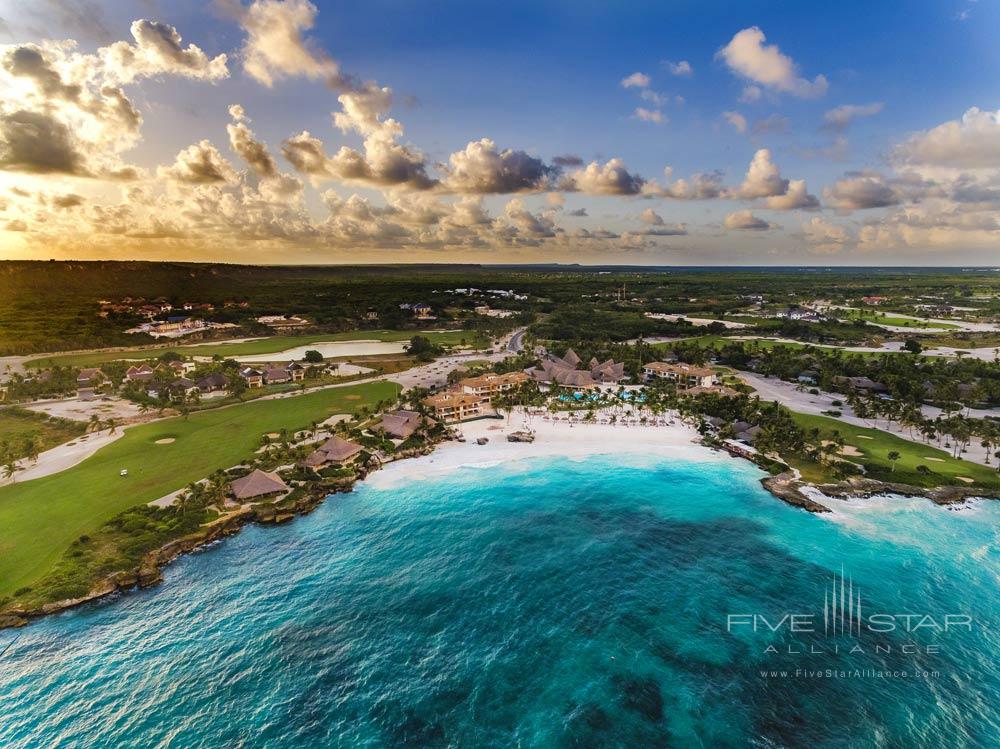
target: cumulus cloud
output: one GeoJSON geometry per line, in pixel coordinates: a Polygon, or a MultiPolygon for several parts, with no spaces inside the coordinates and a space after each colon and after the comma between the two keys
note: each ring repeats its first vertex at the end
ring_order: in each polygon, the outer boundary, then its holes
{"type": "Polygon", "coordinates": [[[648,75],[641,72],[635,72],[621,80],[621,86],[625,88],[648,88],[651,83],[651,77],[648,75]]]}
{"type": "Polygon", "coordinates": [[[669,70],[672,75],[686,77],[693,75],[693,69],[689,62],[685,60],[680,61],[675,63],[670,61],[664,61],[664,66],[669,70]]]}
{"type": "Polygon", "coordinates": [[[191,184],[207,184],[231,182],[235,180],[237,173],[209,140],[205,139],[178,152],[174,165],[158,170],[161,176],[179,182],[191,184]]]}
{"type": "Polygon", "coordinates": [[[820,217],[814,217],[803,225],[803,233],[812,251],[822,253],[832,253],[839,252],[850,240],[850,236],[846,228],[838,224],[834,224],[820,217]]]}
{"type": "Polygon", "coordinates": [[[665,223],[662,217],[651,208],[646,208],[640,215],[640,220],[644,223],[653,226],[661,226],[665,223]]]}
{"type": "Polygon", "coordinates": [[[522,151],[510,149],[498,150],[496,144],[487,137],[470,143],[465,148],[450,155],[448,163],[444,168],[447,174],[443,184],[445,188],[454,192],[480,194],[526,192],[548,189],[551,179],[555,174],[555,169],[546,165],[543,161],[522,151]]]}
{"type": "Polygon", "coordinates": [[[66,125],[50,116],[39,112],[19,110],[13,112],[0,114],[0,169],[37,174],[61,174],[77,176],[92,176],[85,160],[66,125]]]}
{"type": "Polygon", "coordinates": [[[240,23],[248,35],[242,50],[243,66],[248,75],[269,88],[284,78],[301,76],[309,79],[325,81],[330,87],[341,88],[345,83],[338,63],[303,34],[314,26],[317,7],[307,0],[255,0],[245,8],[237,3],[230,2],[230,7],[234,7],[240,23]]]}
{"type": "Polygon", "coordinates": [[[792,59],[781,52],[777,46],[764,44],[766,37],[759,27],[750,27],[737,32],[727,45],[720,50],[717,56],[725,62],[732,72],[751,82],[756,88],[754,95],[758,99],[761,87],[779,93],[786,93],[803,98],[814,98],[824,94],[829,86],[824,75],[818,75],[811,81],[800,76],[798,67],[792,59]]]}
{"type": "Polygon", "coordinates": [[[98,54],[107,73],[121,83],[127,83],[138,78],[167,74],[212,81],[228,77],[227,55],[223,54],[211,58],[195,44],[183,46],[181,36],[175,27],[160,22],[145,20],[135,20],[130,28],[135,44],[119,41],[99,50],[98,54]]]}
{"type": "Polygon", "coordinates": [[[652,198],[659,197],[681,200],[705,200],[718,198],[722,196],[725,190],[723,183],[723,174],[719,171],[704,173],[696,173],[688,179],[682,178],[678,179],[664,187],[653,181],[644,184],[642,192],[644,196],[652,198]]]}
{"type": "Polygon", "coordinates": [[[884,107],[883,102],[875,102],[865,105],[842,105],[827,111],[824,115],[824,129],[836,132],[844,132],[857,118],[869,117],[880,113],[884,107]]]}
{"type": "Polygon", "coordinates": [[[859,173],[850,173],[842,179],[835,182],[833,186],[824,190],[824,197],[829,204],[842,211],[850,211],[891,206],[900,203],[900,197],[896,189],[880,174],[872,172],[863,172],[859,173]]]}
{"type": "Polygon", "coordinates": [[[642,107],[637,107],[634,112],[634,116],[641,121],[650,122],[657,124],[661,124],[665,122],[666,118],[660,110],[656,109],[649,109],[642,107]]]}
{"type": "Polygon", "coordinates": [[[771,159],[771,151],[765,148],[757,150],[751,162],[743,182],[736,191],[737,196],[744,199],[750,199],[765,198],[783,195],[788,191],[789,181],[781,177],[779,168],[771,159]]]}
{"type": "Polygon", "coordinates": [[[722,113],[723,119],[739,133],[746,133],[748,125],[746,118],[738,112],[734,111],[726,111],[722,113]]]}
{"type": "Polygon", "coordinates": [[[960,120],[947,121],[929,130],[915,134],[895,148],[892,155],[894,163],[973,170],[1000,168],[1000,110],[991,112],[972,107],[966,111],[960,120]]]}
{"type": "Polygon", "coordinates": [[[333,156],[328,156],[321,141],[305,131],[284,141],[282,148],[283,155],[298,171],[317,180],[336,179],[382,187],[397,187],[420,190],[429,189],[437,185],[437,181],[428,175],[425,157],[421,152],[396,142],[403,133],[402,125],[394,119],[385,117],[392,100],[391,89],[368,84],[364,89],[345,92],[338,97],[342,110],[333,114],[334,124],[345,133],[356,132],[363,136],[363,153],[344,145],[333,156]]]}
{"type": "Polygon", "coordinates": [[[560,185],[562,189],[569,191],[577,191],[597,195],[635,195],[641,192],[645,181],[640,176],[630,173],[624,163],[620,159],[614,158],[601,165],[596,161],[592,162],[583,169],[576,170],[566,177],[560,185]]]}
{"type": "Polygon", "coordinates": [[[764,202],[766,207],[773,210],[792,210],[799,209],[810,210],[819,208],[819,201],[816,196],[808,193],[805,180],[790,180],[787,190],[784,194],[767,197],[764,202]]]}
{"type": "Polygon", "coordinates": [[[756,216],[749,210],[740,210],[729,214],[725,218],[724,223],[725,229],[736,230],[747,230],[760,231],[774,229],[780,227],[756,216]]]}

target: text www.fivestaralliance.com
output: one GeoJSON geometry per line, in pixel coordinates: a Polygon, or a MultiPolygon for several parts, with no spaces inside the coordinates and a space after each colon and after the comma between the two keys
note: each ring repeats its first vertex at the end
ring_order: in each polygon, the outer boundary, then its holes
{"type": "Polygon", "coordinates": [[[819,670],[798,669],[794,670],[759,670],[759,677],[767,679],[781,679],[785,678],[796,679],[930,679],[940,677],[940,671],[924,669],[906,670],[858,669],[827,669],[819,670]]]}

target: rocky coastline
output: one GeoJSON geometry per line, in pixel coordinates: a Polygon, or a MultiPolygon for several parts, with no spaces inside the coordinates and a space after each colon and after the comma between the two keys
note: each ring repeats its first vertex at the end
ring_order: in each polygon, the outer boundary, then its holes
{"type": "MultiPolygon", "coordinates": [[[[58,613],[120,593],[127,593],[155,586],[163,581],[162,571],[165,566],[182,555],[193,552],[238,533],[246,524],[277,525],[310,513],[332,495],[351,492],[357,482],[363,481],[372,471],[361,468],[353,477],[343,479],[338,482],[318,481],[303,494],[290,503],[255,503],[229,512],[202,526],[195,532],[172,540],[160,547],[145,554],[138,567],[128,570],[117,571],[102,578],[83,596],[47,603],[35,608],[11,607],[0,612],[0,629],[22,627],[41,617],[58,613]]],[[[395,454],[372,470],[396,461],[430,454],[437,443],[395,454]]]]}

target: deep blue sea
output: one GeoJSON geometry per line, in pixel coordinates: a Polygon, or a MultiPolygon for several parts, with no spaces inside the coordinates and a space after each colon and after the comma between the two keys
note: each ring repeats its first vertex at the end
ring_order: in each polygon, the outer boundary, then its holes
{"type": "Polygon", "coordinates": [[[45,619],[20,632],[0,631],[0,650],[20,635],[0,661],[0,748],[66,747],[420,747],[900,747],[1000,747],[1000,642],[996,628],[1000,599],[1000,503],[983,502],[952,512],[918,499],[841,503],[832,516],[816,516],[786,506],[759,488],[759,471],[742,462],[679,462],[653,457],[604,456],[582,461],[548,458],[459,471],[433,480],[381,483],[332,497],[312,514],[280,527],[257,527],[167,567],[164,585],[45,619]],[[823,605],[833,580],[842,570],[865,614],[889,614],[894,631],[828,634],[823,627],[823,605]],[[780,624],[784,613],[810,614],[815,633],[791,632],[780,624]],[[941,628],[946,615],[972,618],[970,627],[956,626],[941,628]]]}

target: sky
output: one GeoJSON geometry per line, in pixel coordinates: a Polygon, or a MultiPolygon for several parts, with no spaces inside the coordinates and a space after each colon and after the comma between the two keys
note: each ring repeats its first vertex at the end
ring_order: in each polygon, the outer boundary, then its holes
{"type": "Polygon", "coordinates": [[[452,0],[337,2],[313,0],[0,0],[0,259],[127,259],[286,263],[493,262],[685,265],[999,265],[1000,243],[1000,0],[911,0],[895,3],[653,2],[541,0],[479,3],[452,0]]]}

